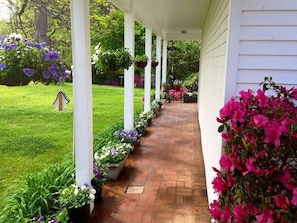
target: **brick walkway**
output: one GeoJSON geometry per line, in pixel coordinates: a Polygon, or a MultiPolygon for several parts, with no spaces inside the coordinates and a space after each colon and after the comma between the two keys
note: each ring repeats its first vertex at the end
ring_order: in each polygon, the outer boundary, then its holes
{"type": "Polygon", "coordinates": [[[104,186],[102,194],[104,199],[100,204],[96,205],[92,215],[92,223],[147,223],[210,223],[210,218],[207,210],[208,206],[206,191],[204,167],[200,141],[200,131],[198,126],[197,109],[197,103],[183,103],[179,101],[164,104],[159,116],[153,119],[152,125],[148,127],[146,135],[141,138],[141,144],[139,148],[135,148],[131,155],[128,157],[126,167],[117,181],[110,181],[104,186]],[[136,190],[136,194],[131,194],[125,193],[128,186],[139,186],[136,190]]]}

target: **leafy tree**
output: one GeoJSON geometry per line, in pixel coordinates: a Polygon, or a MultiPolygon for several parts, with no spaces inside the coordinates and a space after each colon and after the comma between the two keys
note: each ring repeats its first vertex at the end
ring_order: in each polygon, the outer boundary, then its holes
{"type": "Polygon", "coordinates": [[[61,0],[18,0],[16,1],[8,0],[8,6],[11,12],[11,18],[5,23],[9,24],[5,29],[1,29],[1,34],[17,33],[21,34],[25,38],[31,39],[33,38],[35,42],[45,42],[53,49],[58,49],[66,60],[67,65],[71,63],[71,38],[70,15],[70,5],[69,1],[61,0]]]}
{"type": "MultiPolygon", "coordinates": [[[[11,18],[7,21],[0,21],[0,34],[19,33],[26,38],[33,39],[37,42],[44,41],[53,49],[60,51],[65,63],[69,66],[72,62],[70,8],[70,0],[7,0],[8,6],[12,13],[11,18]]],[[[124,47],[124,14],[113,6],[108,0],[91,0],[90,5],[91,45],[93,50],[96,45],[101,41],[101,46],[105,49],[115,49],[124,47]]],[[[186,79],[187,76],[198,71],[199,61],[199,53],[200,45],[199,41],[172,41],[178,50],[172,51],[168,51],[168,75],[171,81],[175,79],[186,79]]],[[[142,24],[135,22],[135,55],[141,55],[145,53],[145,29],[142,24]]],[[[152,56],[155,57],[155,53],[153,49],[152,56]]],[[[155,40],[152,47],[155,49],[155,40]]],[[[156,36],[153,36],[154,41],[156,36]]]]}
{"type": "Polygon", "coordinates": [[[168,52],[168,78],[169,83],[177,79],[180,80],[184,80],[191,76],[193,73],[197,73],[199,70],[200,47],[200,41],[197,41],[191,40],[189,41],[175,41],[169,42],[170,47],[172,45],[176,47],[176,50],[170,50],[168,52]]]}
{"type": "Polygon", "coordinates": [[[91,24],[91,40],[92,46],[96,46],[100,41],[102,48],[111,50],[124,47],[124,15],[121,11],[116,9],[113,5],[106,0],[97,0],[91,2],[91,10],[90,14],[91,14],[90,18],[91,24]]]}

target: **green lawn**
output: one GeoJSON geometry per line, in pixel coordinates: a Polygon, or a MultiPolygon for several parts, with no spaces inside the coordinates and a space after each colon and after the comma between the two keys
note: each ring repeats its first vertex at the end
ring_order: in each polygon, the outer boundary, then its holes
{"type": "MultiPolygon", "coordinates": [[[[71,100],[66,111],[60,112],[56,111],[52,104],[60,87],[57,85],[50,85],[34,84],[32,83],[27,86],[13,87],[8,87],[0,85],[0,143],[0,158],[1,162],[0,177],[0,207],[2,198],[10,186],[18,185],[19,181],[29,173],[42,170],[45,166],[50,164],[64,161],[66,157],[72,156],[73,142],[73,94],[72,84],[66,83],[62,87],[66,94],[71,100]]],[[[93,123],[94,135],[100,134],[111,125],[123,117],[124,91],[123,87],[113,87],[109,86],[93,85],[93,123]]],[[[135,89],[135,111],[143,111],[143,104],[141,100],[143,96],[143,89],[135,89]]]]}

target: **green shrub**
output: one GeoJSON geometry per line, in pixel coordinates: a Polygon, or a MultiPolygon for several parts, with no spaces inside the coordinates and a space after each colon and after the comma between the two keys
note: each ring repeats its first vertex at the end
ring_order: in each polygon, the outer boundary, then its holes
{"type": "Polygon", "coordinates": [[[191,74],[185,79],[183,84],[185,88],[186,87],[189,91],[194,92],[192,91],[197,91],[198,89],[198,73],[193,73],[191,74]]]}
{"type": "Polygon", "coordinates": [[[27,177],[25,181],[25,185],[21,187],[17,190],[14,190],[13,194],[9,194],[4,202],[5,206],[0,215],[0,222],[10,223],[21,222],[30,222],[34,217],[43,216],[53,217],[58,215],[63,212],[58,202],[59,194],[58,192],[62,189],[74,183],[74,166],[72,162],[68,161],[61,164],[54,164],[48,167],[41,172],[35,174],[31,174],[27,177]]]}

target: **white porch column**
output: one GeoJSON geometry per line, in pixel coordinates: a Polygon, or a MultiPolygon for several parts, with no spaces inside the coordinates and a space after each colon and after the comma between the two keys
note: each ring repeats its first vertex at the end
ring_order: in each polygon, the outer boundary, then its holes
{"type": "Polygon", "coordinates": [[[90,186],[90,183],[92,177],[93,161],[93,130],[92,97],[91,59],[90,40],[89,7],[89,1],[81,0],[71,0],[71,19],[72,41],[73,71],[74,119],[74,148],[75,170],[76,184],[80,186],[87,182],[90,186]]]}
{"type": "Polygon", "coordinates": [[[160,99],[160,92],[161,84],[160,86],[161,78],[161,36],[158,35],[156,39],[156,58],[159,62],[159,64],[156,68],[156,75],[155,79],[156,77],[155,92],[155,99],[160,99]]]}
{"type": "Polygon", "coordinates": [[[168,42],[167,40],[163,40],[163,51],[162,66],[162,83],[166,83],[167,75],[167,48],[168,42]]]}
{"type": "Polygon", "coordinates": [[[151,63],[152,45],[152,29],[150,28],[146,28],[145,31],[145,53],[148,58],[148,63],[146,67],[145,68],[145,87],[144,92],[145,90],[144,103],[144,111],[146,112],[150,110],[150,105],[151,103],[150,99],[151,85],[151,63]]]}
{"type": "MultiPolygon", "coordinates": [[[[131,65],[128,70],[124,69],[124,129],[126,130],[130,130],[134,128],[134,65],[131,65]]],[[[134,28],[135,24],[134,17],[131,12],[125,12],[124,17],[124,47],[130,52],[134,59],[134,44],[135,40],[134,33],[134,28]]]]}

